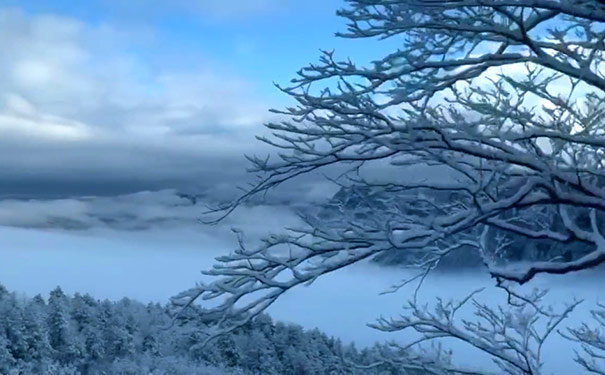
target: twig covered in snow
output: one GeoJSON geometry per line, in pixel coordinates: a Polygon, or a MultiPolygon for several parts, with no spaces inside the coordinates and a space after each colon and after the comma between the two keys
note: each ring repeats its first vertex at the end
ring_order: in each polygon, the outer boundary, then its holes
{"type": "Polygon", "coordinates": [[[364,68],[351,60],[339,61],[333,51],[324,51],[319,62],[301,69],[290,87],[279,87],[299,104],[277,112],[285,121],[266,124],[273,136],[259,138],[280,152],[277,158],[250,156],[251,170],[259,179],[238,200],[215,211],[222,218],[250,198],[300,176],[331,167],[347,168],[346,183],[380,192],[380,208],[340,208],[331,216],[303,215],[304,225],[264,239],[257,247],[241,246],[230,254],[217,258],[218,263],[205,273],[216,277],[214,282],[198,285],[174,299],[183,306],[202,300],[205,314],[219,324],[219,332],[229,326],[242,324],[261,312],[288,290],[299,285],[307,285],[323,275],[391,250],[410,255],[411,265],[424,269],[434,267],[448,252],[456,252],[463,241],[479,250],[492,276],[524,284],[540,273],[562,274],[592,267],[605,262],[605,239],[601,232],[605,204],[605,94],[603,55],[605,35],[605,3],[594,0],[450,0],[348,0],[349,6],[338,13],[349,21],[347,31],[339,35],[346,38],[396,38],[401,47],[364,68]],[[548,241],[565,244],[583,244],[589,251],[564,257],[554,254],[546,260],[528,261],[514,267],[496,261],[502,249],[502,233],[533,241],[548,241]],[[382,170],[379,178],[363,172],[382,170]],[[425,177],[417,177],[419,166],[425,177]]]}

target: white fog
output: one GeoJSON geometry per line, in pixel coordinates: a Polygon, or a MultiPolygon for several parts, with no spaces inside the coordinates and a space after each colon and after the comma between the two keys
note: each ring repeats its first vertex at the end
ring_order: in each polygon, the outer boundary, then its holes
{"type": "MultiPolygon", "coordinates": [[[[200,224],[177,229],[173,228],[142,231],[91,230],[87,231],[57,231],[0,227],[0,273],[7,288],[31,296],[39,293],[45,295],[58,285],[67,293],[84,292],[97,298],[117,300],[126,297],[143,301],[168,302],[169,298],[203,279],[199,270],[210,268],[214,257],[230,249],[237,244],[225,226],[207,226],[200,224]]],[[[307,287],[300,287],[289,292],[268,310],[274,318],[299,324],[306,328],[318,328],[345,341],[353,341],[361,347],[385,339],[406,340],[404,333],[382,333],[364,325],[381,316],[395,316],[402,311],[400,307],[413,295],[414,286],[406,287],[393,294],[379,295],[410,274],[405,270],[381,267],[367,263],[335,272],[307,287]]],[[[556,307],[561,307],[562,301],[570,301],[573,297],[586,299],[563,326],[576,326],[583,321],[590,322],[588,309],[603,296],[602,287],[605,275],[593,272],[569,276],[539,278],[530,286],[550,289],[548,300],[556,307]]],[[[506,296],[485,273],[432,274],[423,284],[419,299],[433,304],[435,297],[459,299],[469,292],[483,286],[487,289],[477,298],[495,305],[506,303],[506,296]]],[[[554,334],[545,348],[546,368],[554,374],[570,373],[577,368],[573,361],[573,345],[554,334]]],[[[463,362],[470,357],[475,365],[490,364],[488,359],[464,345],[448,342],[455,351],[455,358],[463,362]]],[[[251,223],[243,227],[239,221],[240,228],[259,235],[263,231],[251,223]]],[[[282,213],[281,222],[294,219],[282,213]]]]}

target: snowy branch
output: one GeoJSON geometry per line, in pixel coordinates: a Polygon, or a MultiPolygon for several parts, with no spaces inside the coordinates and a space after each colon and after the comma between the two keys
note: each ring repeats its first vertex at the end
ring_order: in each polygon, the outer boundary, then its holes
{"type": "MultiPolygon", "coordinates": [[[[605,243],[601,233],[605,210],[605,71],[603,63],[605,32],[605,4],[595,0],[450,0],[351,0],[338,14],[348,20],[348,29],[339,35],[346,38],[397,38],[400,48],[362,68],[349,59],[340,62],[333,51],[324,51],[319,62],[301,69],[290,87],[278,87],[299,104],[282,110],[273,110],[285,120],[266,124],[273,135],[259,138],[280,152],[275,158],[250,156],[251,170],[259,180],[234,202],[214,211],[219,220],[248,200],[299,176],[330,168],[346,169],[342,182],[374,192],[378,203],[371,207],[340,207],[327,216],[303,214],[304,225],[281,234],[268,237],[254,249],[241,246],[231,254],[217,258],[218,264],[205,273],[215,277],[213,282],[195,287],[174,300],[184,306],[202,300],[205,314],[220,327],[242,324],[265,309],[290,288],[311,283],[320,276],[393,250],[409,256],[411,266],[425,270],[434,268],[448,253],[473,246],[481,253],[489,272],[498,279],[526,283],[539,273],[566,274],[605,263],[605,243]],[[510,238],[505,236],[518,236],[526,243],[546,243],[548,255],[515,263],[498,260],[510,238]],[[582,252],[556,253],[557,245],[582,246],[582,252]],[[366,172],[383,171],[378,178],[366,172]]],[[[500,360],[528,371],[533,367],[508,357],[500,360]]]]}

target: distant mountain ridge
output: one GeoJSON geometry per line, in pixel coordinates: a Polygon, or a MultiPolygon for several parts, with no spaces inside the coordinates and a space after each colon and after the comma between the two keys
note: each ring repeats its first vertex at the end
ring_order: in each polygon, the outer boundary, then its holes
{"type": "MultiPolygon", "coordinates": [[[[462,196],[454,192],[424,189],[414,193],[404,192],[394,193],[366,186],[354,186],[344,186],[326,203],[317,212],[317,217],[325,220],[336,219],[347,212],[347,219],[362,220],[372,216],[376,212],[395,207],[403,212],[413,215],[417,218],[423,217],[422,198],[428,197],[438,204],[446,204],[458,199],[465,200],[462,196]]],[[[529,240],[522,236],[500,231],[504,235],[508,236],[511,242],[505,252],[499,255],[499,262],[547,261],[556,258],[568,261],[586,254],[590,249],[588,245],[578,242],[571,244],[566,244],[545,239],[535,239],[529,240]]],[[[440,269],[454,269],[475,268],[484,266],[483,258],[476,248],[464,246],[443,257],[439,264],[440,269]]],[[[413,260],[407,252],[400,250],[390,250],[382,253],[373,258],[374,262],[387,266],[405,266],[410,264],[413,260]]],[[[551,225],[557,225],[554,214],[551,225]]],[[[491,230],[494,236],[497,230],[491,230]]]]}

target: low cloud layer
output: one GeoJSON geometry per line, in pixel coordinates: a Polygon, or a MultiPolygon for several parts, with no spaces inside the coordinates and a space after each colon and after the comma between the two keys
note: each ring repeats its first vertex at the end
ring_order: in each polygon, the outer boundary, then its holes
{"type": "Polygon", "coordinates": [[[174,190],[147,191],[131,194],[107,197],[85,197],[49,200],[30,199],[26,200],[8,199],[0,200],[0,226],[76,231],[101,230],[107,229],[125,231],[135,231],[160,230],[178,228],[195,228],[200,231],[219,236],[227,235],[231,238],[230,228],[246,228],[249,236],[258,237],[270,228],[277,228],[298,223],[296,216],[290,205],[278,204],[260,204],[252,206],[242,206],[218,225],[204,225],[200,219],[209,219],[204,214],[213,203],[214,198],[205,196],[194,196],[180,193],[174,190]]]}

